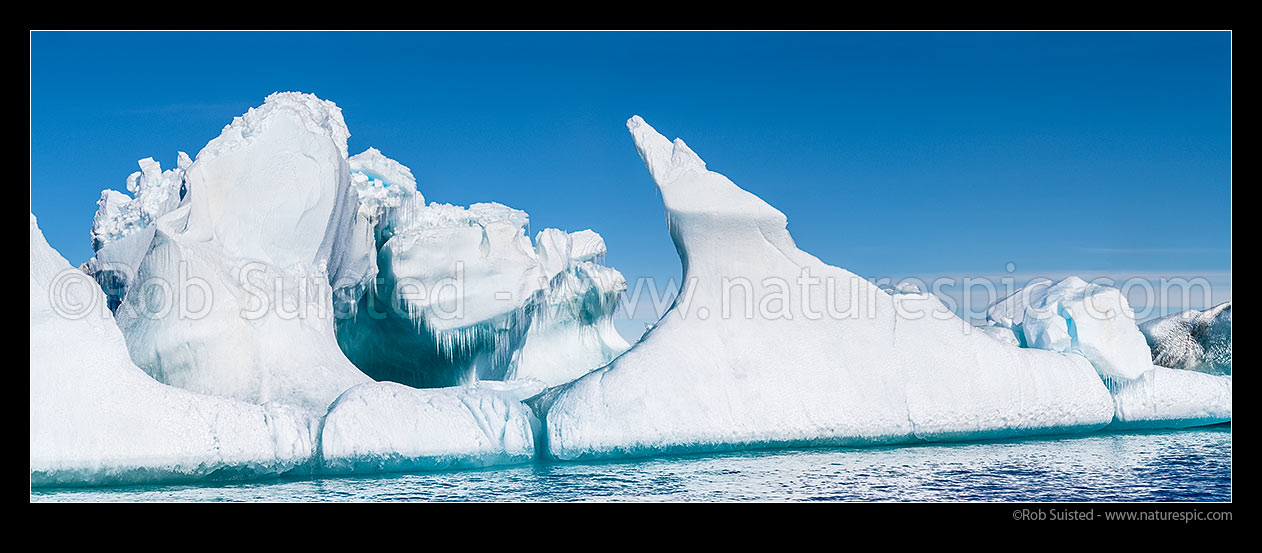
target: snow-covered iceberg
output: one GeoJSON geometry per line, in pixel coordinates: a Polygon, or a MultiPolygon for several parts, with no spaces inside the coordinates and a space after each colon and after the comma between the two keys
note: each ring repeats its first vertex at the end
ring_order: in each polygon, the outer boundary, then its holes
{"type": "Polygon", "coordinates": [[[1114,402],[1092,365],[1082,356],[1015,347],[972,329],[932,295],[909,291],[892,295],[852,273],[824,263],[795,246],[783,214],[718,173],[707,170],[703,161],[680,139],[672,143],[636,116],[626,126],[665,203],[669,231],[682,260],[685,286],[670,309],[639,343],[604,367],[535,400],[546,416],[546,442],[551,456],[573,459],[779,445],[848,445],[1009,436],[1099,429],[1113,420],[1114,402]]]}
{"type": "Polygon", "coordinates": [[[1219,375],[1230,375],[1232,362],[1231,313],[1231,302],[1229,301],[1204,311],[1190,310],[1170,316],[1147,321],[1139,326],[1151,350],[1153,362],[1158,365],[1219,375]]]}
{"type": "Polygon", "coordinates": [[[160,381],[198,391],[256,402],[279,401],[322,411],[341,391],[374,378],[427,387],[467,385],[478,379],[538,378],[552,385],[564,383],[608,362],[629,346],[612,328],[612,315],[626,282],[618,271],[602,265],[605,243],[596,232],[545,229],[533,245],[526,232],[530,220],[524,212],[496,203],[476,203],[467,207],[426,202],[410,169],[373,148],[348,158],[348,130],[335,104],[302,93],[277,93],[232,122],[192,160],[181,151],[176,169],[165,170],[149,157],[126,181],[131,196],[112,190],[103,191],[92,227],[95,256],[82,267],[105,289],[136,362],[160,381]],[[273,343],[294,344],[284,352],[273,343]]]}
{"type": "Polygon", "coordinates": [[[48,245],[32,213],[30,225],[30,465],[32,486],[107,484],[259,476],[286,472],[307,463],[314,451],[315,437],[313,422],[297,409],[278,404],[256,405],[187,391],[157,382],[130,361],[123,336],[106,307],[107,297],[95,284],[48,245]]]}

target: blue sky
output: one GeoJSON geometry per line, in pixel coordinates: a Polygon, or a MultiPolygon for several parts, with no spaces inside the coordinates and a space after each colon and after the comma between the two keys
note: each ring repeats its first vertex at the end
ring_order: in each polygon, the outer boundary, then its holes
{"type": "Polygon", "coordinates": [[[227,123],[273,91],[300,90],[332,100],[344,109],[353,154],[373,145],[412,169],[427,200],[461,204],[494,200],[529,212],[533,228],[595,229],[607,239],[609,262],[629,277],[677,278],[681,268],[663,222],[662,205],[623,125],[635,113],[670,137],[680,136],[715,169],[784,212],[800,248],[865,276],[1002,273],[1010,261],[1021,271],[1225,273],[1230,281],[1231,42],[1229,33],[37,33],[31,35],[31,207],[51,244],[75,264],[92,256],[88,231],[101,188],[120,189],[140,158],[151,156],[170,168],[179,149],[193,155],[227,123]]]}

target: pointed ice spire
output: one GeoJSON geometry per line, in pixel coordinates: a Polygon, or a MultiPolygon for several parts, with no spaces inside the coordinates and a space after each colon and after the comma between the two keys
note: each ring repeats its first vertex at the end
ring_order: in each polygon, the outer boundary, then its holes
{"type": "Polygon", "coordinates": [[[626,126],[633,136],[636,149],[656,183],[660,186],[671,183],[683,174],[694,171],[705,171],[705,162],[680,139],[671,142],[659,133],[639,116],[635,115],[627,121],[626,126]]]}

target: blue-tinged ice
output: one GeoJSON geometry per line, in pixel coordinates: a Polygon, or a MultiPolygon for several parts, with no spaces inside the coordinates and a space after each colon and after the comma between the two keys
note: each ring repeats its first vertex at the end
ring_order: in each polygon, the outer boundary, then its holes
{"type": "Polygon", "coordinates": [[[1190,357],[1192,369],[1201,357],[1186,354],[1192,344],[1201,345],[1191,337],[1193,333],[1222,337],[1200,329],[1212,327],[1216,317],[1226,311],[1227,345],[1229,357],[1229,305],[1207,315],[1191,312],[1147,324],[1148,333],[1166,338],[1155,342],[1168,348],[1150,353],[1149,342],[1135,323],[1133,311],[1121,291],[1113,287],[1069,277],[1058,282],[1042,279],[1033,282],[990,307],[988,317],[992,327],[1010,329],[1019,336],[1022,346],[1080,355],[1089,360],[1113,395],[1115,406],[1114,426],[1129,428],[1185,427],[1231,421],[1231,377],[1193,372],[1188,366],[1164,367],[1161,362],[1190,357]]]}
{"type": "MultiPolygon", "coordinates": [[[[100,237],[98,255],[139,236],[126,254],[136,257],[114,319],[103,291],[82,271],[70,268],[44,241],[31,217],[31,485],[66,485],[164,481],[289,473],[346,472],[370,465],[382,470],[521,462],[532,457],[537,420],[521,400],[542,390],[542,382],[525,379],[464,389],[419,390],[373,381],[345,357],[335,337],[335,318],[372,290],[377,271],[378,212],[395,209],[388,195],[366,215],[361,199],[374,196],[354,187],[341,111],[331,102],[301,93],[276,93],[222,130],[191,162],[182,155],[178,173],[160,173],[155,162],[130,181],[135,200],[107,194],[93,231],[100,237]],[[67,296],[58,283],[62,277],[86,281],[67,296]],[[85,317],[57,311],[86,304],[98,308],[85,317]]],[[[383,187],[405,189],[406,171],[369,152],[356,158],[360,170],[385,179],[383,187]]]]}

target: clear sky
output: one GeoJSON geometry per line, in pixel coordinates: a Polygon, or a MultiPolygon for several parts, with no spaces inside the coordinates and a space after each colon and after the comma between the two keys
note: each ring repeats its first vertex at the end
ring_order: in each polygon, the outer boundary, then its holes
{"type": "Polygon", "coordinates": [[[714,169],[786,213],[799,248],[866,277],[1003,272],[1009,262],[1024,271],[1226,273],[1230,281],[1231,38],[1229,33],[37,33],[31,35],[31,207],[51,244],[76,265],[91,256],[89,226],[102,188],[125,190],[125,179],[145,156],[173,167],[178,149],[193,155],[225,125],[273,91],[308,91],[342,106],[353,154],[373,146],[412,169],[427,200],[451,203],[497,201],[529,212],[533,228],[594,229],[606,237],[609,263],[629,277],[679,278],[679,262],[666,230],[660,200],[623,124],[636,113],[669,137],[681,136],[714,169]]]}

